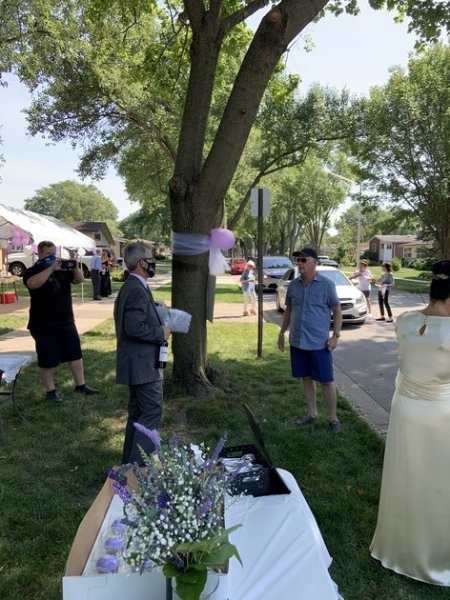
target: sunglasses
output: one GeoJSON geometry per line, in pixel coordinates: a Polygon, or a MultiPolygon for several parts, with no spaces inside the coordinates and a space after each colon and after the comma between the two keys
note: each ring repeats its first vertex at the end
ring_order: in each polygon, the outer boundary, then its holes
{"type": "Polygon", "coordinates": [[[295,261],[297,264],[300,263],[305,263],[309,260],[308,259],[307,257],[297,257],[296,256],[295,261]]]}

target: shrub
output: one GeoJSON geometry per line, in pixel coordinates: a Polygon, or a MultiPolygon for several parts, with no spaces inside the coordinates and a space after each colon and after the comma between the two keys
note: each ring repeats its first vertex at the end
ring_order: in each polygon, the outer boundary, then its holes
{"type": "Polygon", "coordinates": [[[418,274],[417,278],[423,280],[430,280],[432,277],[432,272],[430,271],[423,271],[418,274]]]}
{"type": "Polygon", "coordinates": [[[121,282],[125,281],[125,270],[122,268],[118,267],[111,270],[111,280],[114,281],[121,282]]]}
{"type": "Polygon", "coordinates": [[[402,263],[400,258],[396,257],[394,257],[391,261],[393,271],[396,272],[397,272],[401,269],[402,263]]]}
{"type": "Polygon", "coordinates": [[[435,261],[434,258],[417,258],[411,261],[409,265],[412,268],[421,271],[430,270],[432,266],[435,261]]]}

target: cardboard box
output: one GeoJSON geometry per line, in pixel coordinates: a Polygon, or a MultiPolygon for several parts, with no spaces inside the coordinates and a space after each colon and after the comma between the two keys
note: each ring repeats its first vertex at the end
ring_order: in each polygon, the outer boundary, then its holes
{"type": "Polygon", "coordinates": [[[4,292],[0,293],[0,303],[5,304],[13,303],[16,302],[16,297],[15,292],[4,292]]]}
{"type": "MultiPolygon", "coordinates": [[[[67,561],[62,584],[63,588],[63,600],[166,600],[166,579],[160,568],[143,574],[135,573],[117,573],[105,575],[82,574],[87,571],[86,567],[94,563],[96,540],[101,536],[102,530],[106,529],[107,521],[111,521],[122,515],[122,506],[114,492],[112,479],[108,478],[80,524],[74,539],[67,561]]],[[[224,600],[228,598],[227,589],[227,573],[218,574],[219,583],[218,588],[212,598],[219,600],[224,600]]],[[[130,470],[127,475],[130,484],[134,485],[135,479],[134,475],[130,470]]],[[[177,600],[178,596],[173,591],[173,600],[177,600]]]]}
{"type": "Polygon", "coordinates": [[[80,524],[73,542],[67,561],[62,583],[63,591],[63,600],[123,600],[130,597],[134,600],[165,600],[166,580],[161,570],[155,570],[141,575],[137,573],[119,573],[104,575],[82,575],[114,496],[113,482],[108,479],[96,498],[80,524]]]}

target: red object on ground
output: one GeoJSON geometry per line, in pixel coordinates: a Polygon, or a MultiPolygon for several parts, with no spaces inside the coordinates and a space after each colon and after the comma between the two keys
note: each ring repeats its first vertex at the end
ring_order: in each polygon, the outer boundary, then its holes
{"type": "Polygon", "coordinates": [[[4,292],[0,293],[0,303],[5,304],[13,303],[16,302],[16,296],[14,292],[4,292]]]}

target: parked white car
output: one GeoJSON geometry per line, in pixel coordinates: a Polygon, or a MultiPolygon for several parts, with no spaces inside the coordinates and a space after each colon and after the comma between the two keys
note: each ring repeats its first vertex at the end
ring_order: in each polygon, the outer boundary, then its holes
{"type": "MultiPolygon", "coordinates": [[[[22,252],[17,252],[7,254],[7,270],[12,274],[18,277],[22,277],[26,269],[32,266],[37,261],[37,254],[26,254],[22,252]]],[[[86,254],[81,258],[84,277],[89,277],[93,255],[92,251],[86,250],[86,254]]]]}
{"type": "MultiPolygon", "coordinates": [[[[333,267],[317,265],[317,272],[330,279],[335,283],[342,310],[343,322],[345,323],[364,324],[367,314],[367,307],[364,295],[360,292],[342,272],[333,267]]],[[[285,301],[288,286],[293,279],[299,276],[297,268],[293,268],[288,270],[280,281],[277,289],[276,300],[276,307],[279,312],[285,311],[285,301]]]]}

